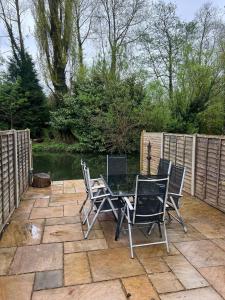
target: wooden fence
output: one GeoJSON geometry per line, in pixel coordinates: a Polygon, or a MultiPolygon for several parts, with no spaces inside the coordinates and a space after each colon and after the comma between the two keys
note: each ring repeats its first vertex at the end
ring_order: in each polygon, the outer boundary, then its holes
{"type": "Polygon", "coordinates": [[[27,130],[20,130],[0,131],[0,233],[8,221],[12,213],[17,206],[18,208],[20,196],[25,192],[28,186],[29,182],[29,173],[32,167],[32,154],[30,138],[30,132],[27,128],[27,130]]]}
{"type": "Polygon", "coordinates": [[[156,133],[151,133],[143,131],[141,135],[141,171],[143,174],[147,174],[149,165],[148,158],[148,144],[151,143],[152,152],[151,155],[151,172],[155,172],[160,156],[169,159],[174,163],[184,165],[186,168],[186,173],[184,187],[185,192],[195,196],[202,200],[219,209],[225,212],[225,136],[190,135],[180,134],[156,133]]]}

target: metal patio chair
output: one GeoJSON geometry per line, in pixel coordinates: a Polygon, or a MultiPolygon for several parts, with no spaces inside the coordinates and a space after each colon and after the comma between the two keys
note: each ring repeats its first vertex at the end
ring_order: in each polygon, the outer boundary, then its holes
{"type": "Polygon", "coordinates": [[[170,175],[172,163],[171,161],[163,158],[160,158],[159,164],[158,166],[157,175],[168,176],[170,175]]]}
{"type": "Polygon", "coordinates": [[[107,155],[107,179],[108,177],[108,176],[119,175],[126,175],[127,173],[127,156],[125,155],[107,155]]]}
{"type": "Polygon", "coordinates": [[[167,250],[169,253],[169,247],[167,237],[166,227],[165,220],[166,204],[168,185],[168,177],[160,179],[150,178],[142,175],[138,175],[136,182],[136,190],[133,205],[130,201],[128,197],[124,197],[125,205],[122,210],[122,214],[120,226],[121,228],[124,217],[125,217],[128,223],[129,240],[131,255],[132,259],[134,256],[133,248],[138,247],[159,244],[166,244],[167,250]],[[132,237],[132,231],[135,227],[139,228],[148,227],[152,224],[157,224],[159,229],[160,236],[162,239],[161,226],[163,224],[164,238],[157,242],[152,242],[141,244],[133,244],[132,237]]]}
{"type": "Polygon", "coordinates": [[[185,167],[178,165],[172,165],[170,176],[168,192],[167,204],[167,208],[166,209],[169,216],[169,221],[171,221],[171,217],[177,221],[181,224],[183,228],[185,233],[187,232],[187,228],[179,211],[181,198],[182,198],[182,191],[184,183],[185,173],[185,167]],[[176,214],[175,216],[172,212],[173,210],[176,214]]]}
{"type": "MultiPolygon", "coordinates": [[[[79,212],[82,213],[82,211],[87,201],[89,196],[89,192],[87,178],[86,170],[87,166],[86,162],[81,159],[81,165],[82,171],[85,187],[86,197],[81,207],[79,212]]],[[[102,178],[94,178],[96,179],[92,179],[90,180],[90,184],[93,188],[93,186],[102,186],[103,184],[102,178]]]]}
{"type": "Polygon", "coordinates": [[[97,218],[100,213],[111,212],[113,213],[116,219],[118,219],[117,210],[123,206],[123,205],[122,201],[117,198],[113,198],[105,185],[92,185],[92,180],[91,182],[89,168],[86,166],[84,169],[85,175],[87,179],[88,194],[88,198],[90,201],[89,206],[86,212],[82,223],[84,224],[87,223],[88,229],[84,237],[86,240],[97,218]],[[91,214],[94,214],[94,217],[90,220],[91,214]]]}

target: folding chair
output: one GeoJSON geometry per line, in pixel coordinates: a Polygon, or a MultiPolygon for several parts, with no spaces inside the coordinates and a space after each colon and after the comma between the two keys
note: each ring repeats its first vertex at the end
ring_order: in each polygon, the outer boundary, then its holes
{"type": "Polygon", "coordinates": [[[83,220],[83,224],[87,223],[88,229],[84,237],[86,239],[87,239],[90,232],[99,214],[99,213],[108,212],[113,212],[114,215],[116,219],[118,219],[117,212],[118,208],[122,208],[123,204],[118,198],[113,198],[106,187],[103,185],[92,185],[90,177],[89,167],[85,167],[84,172],[85,170],[85,175],[87,179],[88,193],[88,198],[90,201],[90,206],[87,211],[85,215],[83,220]],[[94,216],[92,220],[90,220],[90,217],[93,212],[94,216]]]}
{"type": "MultiPolygon", "coordinates": [[[[87,166],[86,162],[84,162],[81,158],[81,165],[83,177],[85,185],[86,197],[81,207],[79,212],[82,213],[82,211],[87,201],[89,196],[89,192],[87,178],[86,170],[87,166]]],[[[102,178],[94,178],[96,179],[91,179],[90,182],[91,186],[96,186],[94,185],[102,186],[103,184],[102,178]]]]}
{"type": "Polygon", "coordinates": [[[160,158],[159,164],[158,166],[157,175],[168,176],[170,175],[171,169],[172,164],[171,161],[163,158],[160,158]]]}
{"type": "Polygon", "coordinates": [[[132,204],[128,198],[124,196],[125,205],[122,211],[121,226],[124,215],[128,223],[129,241],[131,254],[131,258],[135,257],[134,256],[133,248],[138,247],[159,244],[166,244],[167,250],[169,253],[169,247],[167,237],[166,227],[165,220],[166,204],[168,185],[168,177],[160,179],[151,178],[145,177],[147,176],[138,175],[136,181],[136,189],[134,203],[132,204]],[[161,224],[163,225],[164,235],[164,239],[157,242],[152,242],[141,244],[133,244],[132,237],[132,230],[137,226],[141,225],[143,229],[146,225],[148,227],[152,224],[157,224],[159,229],[160,236],[162,239],[161,228],[161,224]]]}
{"type": "Polygon", "coordinates": [[[127,156],[125,155],[116,156],[112,155],[107,155],[107,177],[113,175],[126,175],[127,173],[127,156]]]}
{"type": "Polygon", "coordinates": [[[169,186],[168,190],[167,207],[166,209],[169,216],[169,220],[171,221],[171,217],[172,218],[179,222],[183,227],[185,233],[187,232],[187,228],[179,211],[180,205],[180,201],[183,195],[182,196],[182,191],[184,183],[185,171],[185,167],[177,165],[172,165],[170,176],[169,186]],[[172,214],[172,211],[175,211],[176,215],[172,214]]]}

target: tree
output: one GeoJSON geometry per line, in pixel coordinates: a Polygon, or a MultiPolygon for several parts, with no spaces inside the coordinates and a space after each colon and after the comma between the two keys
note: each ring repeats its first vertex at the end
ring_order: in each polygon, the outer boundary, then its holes
{"type": "Polygon", "coordinates": [[[186,34],[184,23],[180,21],[180,20],[176,14],[176,5],[172,3],[166,3],[162,1],[159,1],[152,4],[151,15],[153,16],[149,18],[147,31],[143,32],[140,38],[140,42],[143,53],[144,53],[142,63],[148,65],[150,69],[150,73],[152,76],[153,80],[160,80],[162,84],[168,92],[169,98],[172,99],[176,76],[177,65],[181,58],[182,47],[185,40],[186,34]]]}
{"type": "Polygon", "coordinates": [[[48,111],[45,96],[39,83],[32,58],[27,52],[24,45],[22,22],[22,16],[25,10],[22,7],[22,3],[17,0],[4,1],[0,0],[0,15],[3,21],[8,34],[12,50],[12,58],[9,60],[7,73],[2,80],[1,85],[2,96],[0,100],[0,110],[3,122],[7,128],[15,128],[22,129],[27,127],[31,129],[32,136],[41,136],[41,131],[48,119],[48,111]]]}
{"type": "Polygon", "coordinates": [[[75,37],[76,41],[75,43],[77,46],[77,52],[79,68],[80,72],[81,74],[84,67],[84,61],[83,48],[84,44],[90,35],[92,29],[94,14],[96,9],[97,3],[97,1],[87,0],[75,0],[74,3],[74,25],[75,37]]]}
{"type": "Polygon", "coordinates": [[[68,90],[66,79],[66,69],[69,57],[71,46],[73,19],[73,0],[38,0],[33,2],[34,4],[34,12],[36,31],[36,35],[39,46],[41,56],[44,60],[51,83],[54,88],[54,93],[57,106],[60,106],[62,101],[62,97],[68,90]]]}
{"type": "Polygon", "coordinates": [[[128,45],[137,40],[138,36],[138,29],[141,25],[144,20],[145,10],[145,0],[100,0],[100,11],[98,12],[97,21],[98,19],[97,25],[101,32],[98,32],[101,34],[102,38],[107,40],[110,53],[110,72],[112,77],[115,77],[117,70],[118,64],[118,60],[120,56],[128,45]]]}

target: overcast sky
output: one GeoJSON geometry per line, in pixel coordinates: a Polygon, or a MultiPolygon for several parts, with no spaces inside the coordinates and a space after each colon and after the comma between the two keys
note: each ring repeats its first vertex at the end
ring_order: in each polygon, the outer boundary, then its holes
{"type": "MultiPolygon", "coordinates": [[[[173,1],[177,6],[177,13],[179,17],[186,21],[191,21],[194,17],[196,12],[204,3],[209,1],[201,0],[179,0],[173,1]]],[[[24,24],[25,44],[28,50],[32,55],[35,60],[37,59],[36,41],[33,35],[34,22],[32,16],[29,14],[27,14],[24,19],[24,24]]],[[[7,57],[10,53],[8,38],[2,37],[6,34],[1,23],[0,24],[0,53],[7,57]]],[[[220,10],[224,12],[225,0],[214,0],[210,2],[212,2],[214,6],[220,7],[220,10]]],[[[85,51],[86,57],[91,57],[93,48],[87,45],[85,51]]],[[[170,2],[169,0],[165,0],[166,2],[170,2]]],[[[30,1],[32,0],[27,0],[30,1]]]]}

